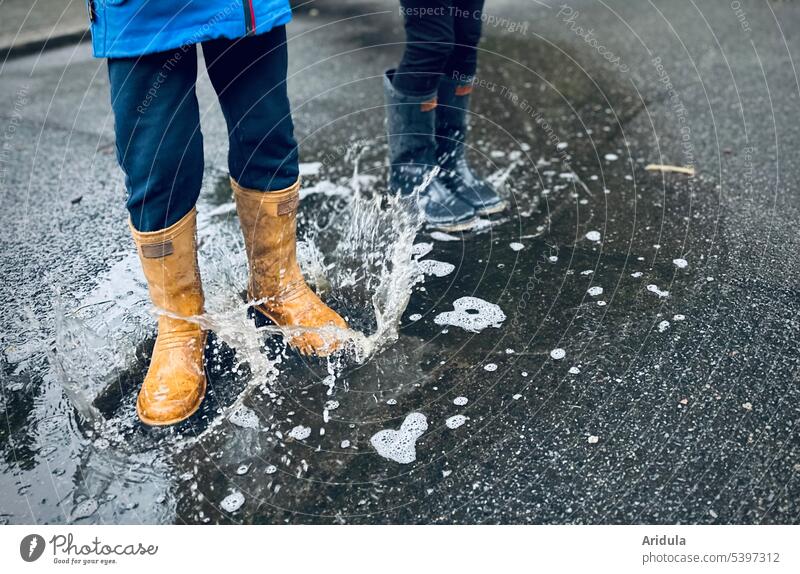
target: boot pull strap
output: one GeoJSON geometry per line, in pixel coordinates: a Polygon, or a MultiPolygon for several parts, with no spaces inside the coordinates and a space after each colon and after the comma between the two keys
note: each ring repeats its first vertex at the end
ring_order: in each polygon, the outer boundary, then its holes
{"type": "Polygon", "coordinates": [[[288,215],[296,211],[299,205],[299,198],[300,178],[294,184],[282,190],[272,191],[263,191],[245,188],[240,185],[231,177],[231,184],[235,198],[244,200],[249,203],[258,204],[259,212],[272,217],[276,217],[288,215]]]}

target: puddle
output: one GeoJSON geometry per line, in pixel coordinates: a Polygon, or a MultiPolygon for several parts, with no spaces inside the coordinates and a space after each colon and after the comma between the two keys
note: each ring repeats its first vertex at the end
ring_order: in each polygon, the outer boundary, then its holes
{"type": "MultiPolygon", "coordinates": [[[[657,321],[643,319],[673,291],[671,258],[696,251],[671,250],[664,269],[650,263],[651,238],[637,240],[631,253],[604,252],[632,236],[621,222],[609,227],[604,217],[632,212],[633,184],[602,169],[624,170],[626,163],[593,155],[582,121],[587,118],[604,138],[614,137],[604,110],[592,111],[596,97],[581,74],[557,74],[557,91],[531,77],[515,89],[536,95],[538,108],[569,143],[559,148],[525,110],[502,104],[503,123],[513,130],[512,136],[485,122],[473,126],[476,151],[496,151],[476,158],[478,169],[499,186],[513,208],[468,235],[426,231],[402,203],[379,194],[385,175],[385,143],[370,145],[352,161],[333,166],[317,160],[304,163],[298,254],[308,281],[352,326],[344,352],[325,359],[300,357],[287,349],[275,329],[257,329],[247,316],[244,298],[247,272],[242,239],[225,174],[209,170],[199,206],[199,254],[208,309],[201,322],[214,333],[207,347],[208,396],[197,416],[173,429],[147,429],[138,424],[132,407],[154,343],[155,321],[132,245],[122,246],[91,292],[77,300],[64,295],[55,307],[55,337],[37,339],[37,318],[27,319],[26,334],[7,348],[9,382],[2,397],[13,432],[13,454],[23,461],[0,472],[0,488],[19,495],[9,502],[7,521],[20,521],[35,508],[37,522],[129,523],[284,522],[421,520],[446,491],[441,479],[464,478],[457,491],[467,493],[490,473],[480,465],[492,458],[498,436],[510,443],[524,433],[524,447],[539,443],[561,457],[560,446],[546,442],[547,433],[582,416],[580,393],[602,385],[567,386],[595,373],[600,349],[630,349],[657,321]],[[592,280],[624,300],[639,318],[633,326],[618,317],[611,337],[604,328],[605,313],[616,311],[611,301],[584,300],[602,293],[592,280]],[[562,120],[564,94],[579,108],[581,121],[562,120]],[[499,435],[465,432],[497,423],[499,435]],[[34,362],[31,348],[47,348],[34,362]],[[26,390],[43,389],[34,399],[26,390]]],[[[319,146],[349,138],[351,126],[318,136],[319,146]]],[[[382,117],[364,123],[364,133],[382,133],[382,117]]],[[[526,60],[529,42],[512,50],[498,50],[526,60]]],[[[324,149],[304,150],[307,158],[325,158],[324,149]]],[[[688,306],[663,312],[668,318],[678,311],[697,316],[688,306]]],[[[603,140],[603,150],[621,148],[603,140]]]]}

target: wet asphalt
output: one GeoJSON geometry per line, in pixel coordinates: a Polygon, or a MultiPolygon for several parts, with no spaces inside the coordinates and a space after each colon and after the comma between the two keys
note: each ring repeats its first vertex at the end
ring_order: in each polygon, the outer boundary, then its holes
{"type": "MultiPolygon", "coordinates": [[[[798,81],[795,62],[800,51],[793,29],[800,21],[800,7],[790,2],[694,3],[690,2],[489,1],[474,99],[470,155],[481,174],[508,172],[504,190],[513,208],[491,227],[446,243],[421,232],[417,241],[434,243],[430,258],[455,264],[454,273],[415,287],[395,344],[348,371],[328,423],[322,421],[325,367],[287,354],[281,366],[277,402],[257,393],[248,403],[283,434],[223,425],[172,455],[177,436],[198,433],[214,419],[214,402],[197,425],[158,435],[132,425],[130,413],[152,340],[143,326],[123,376],[92,398],[104,418],[127,413],[134,454],[100,443],[61,389],[55,334],[59,310],[76,308],[132,249],[125,223],[123,179],[116,165],[105,68],[85,43],[0,63],[2,135],[0,214],[0,334],[3,423],[0,427],[0,522],[445,523],[800,523],[800,413],[798,257],[798,81]],[[398,429],[411,412],[425,413],[429,427],[416,442],[416,462],[402,466],[376,455],[368,440],[378,429],[398,429]],[[497,303],[508,318],[478,334],[435,324],[433,318],[467,294],[497,303]],[[696,176],[647,172],[650,163],[695,166],[696,176]],[[242,507],[227,512],[220,501],[236,490],[246,496],[242,507]],[[287,431],[302,423],[313,431],[305,441],[286,438],[287,431]],[[444,422],[457,413],[468,417],[464,425],[451,430],[444,422]]],[[[299,9],[290,28],[290,89],[302,162],[323,162],[320,178],[344,177],[353,169],[337,150],[344,142],[367,141],[360,170],[385,175],[380,73],[399,59],[403,31],[394,2],[324,2],[299,9]]],[[[206,195],[225,194],[225,127],[206,78],[198,85],[206,150],[206,195]]],[[[246,367],[232,375],[225,349],[209,370],[218,403],[230,403],[247,381],[246,367]]]]}

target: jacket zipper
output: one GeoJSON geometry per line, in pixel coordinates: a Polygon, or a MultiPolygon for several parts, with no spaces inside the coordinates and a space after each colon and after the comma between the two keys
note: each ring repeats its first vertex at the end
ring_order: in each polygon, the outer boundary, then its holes
{"type": "Polygon", "coordinates": [[[253,4],[253,0],[243,0],[244,17],[245,25],[245,29],[246,35],[251,35],[255,34],[256,24],[253,4]]]}

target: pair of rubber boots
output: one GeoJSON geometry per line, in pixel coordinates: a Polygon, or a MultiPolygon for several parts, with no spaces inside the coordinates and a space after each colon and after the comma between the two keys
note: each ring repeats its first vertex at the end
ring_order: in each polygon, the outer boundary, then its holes
{"type": "MultiPolygon", "coordinates": [[[[170,425],[187,419],[198,409],[205,395],[206,385],[204,358],[206,332],[199,319],[204,311],[204,299],[197,259],[196,228],[196,211],[192,211],[167,229],[154,232],[139,232],[131,228],[153,303],[159,310],[158,333],[149,368],[138,396],[136,410],[141,421],[152,426],[170,425]]],[[[255,311],[286,330],[290,344],[304,354],[328,355],[339,346],[346,324],[340,316],[322,302],[305,282],[296,259],[296,215],[299,202],[299,181],[283,191],[267,192],[245,189],[232,180],[237,210],[244,237],[249,267],[248,295],[255,311]]]]}
{"type": "Polygon", "coordinates": [[[384,75],[384,87],[387,110],[387,126],[390,162],[390,189],[395,193],[412,198],[429,226],[446,231],[461,231],[475,226],[478,217],[501,212],[506,208],[506,204],[489,183],[475,176],[467,162],[464,151],[471,84],[464,84],[447,77],[441,77],[436,92],[423,95],[411,95],[400,92],[393,84],[395,70],[388,70],[384,75]],[[438,166],[438,173],[432,172],[438,166]]]}

